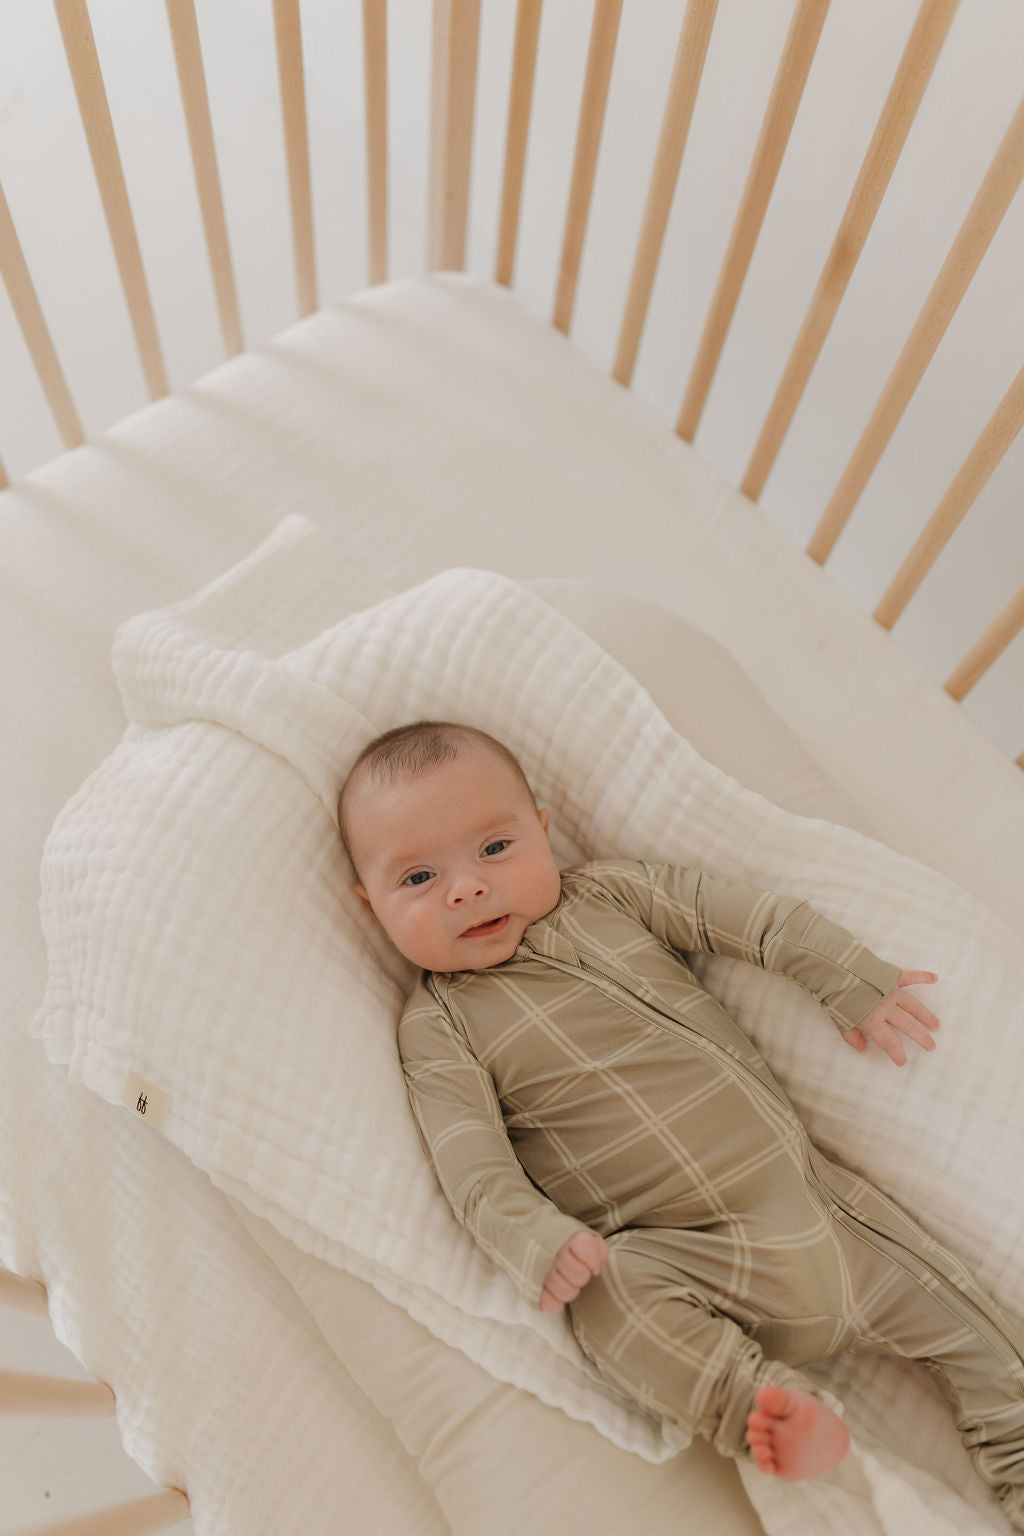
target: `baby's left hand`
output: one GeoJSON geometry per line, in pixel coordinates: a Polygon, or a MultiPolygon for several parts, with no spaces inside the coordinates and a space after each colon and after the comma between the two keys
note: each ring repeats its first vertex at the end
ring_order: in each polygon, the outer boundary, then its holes
{"type": "Polygon", "coordinates": [[[897,1031],[901,1031],[927,1050],[935,1049],[935,1041],[927,1031],[941,1027],[938,1019],[922,1002],[902,989],[921,983],[934,983],[939,979],[935,973],[919,971],[902,971],[890,993],[878,1002],[858,1025],[843,1031],[843,1037],[855,1050],[864,1051],[869,1038],[880,1046],[898,1067],[906,1064],[908,1057],[897,1031]]]}

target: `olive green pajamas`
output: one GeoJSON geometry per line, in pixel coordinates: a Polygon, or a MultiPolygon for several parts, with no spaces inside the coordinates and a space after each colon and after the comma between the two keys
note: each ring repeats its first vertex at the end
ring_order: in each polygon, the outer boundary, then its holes
{"type": "Polygon", "coordinates": [[[604,1374],[637,1401],[734,1456],[745,1455],[745,1424],[758,1386],[769,1381],[813,1391],[798,1367],[844,1350],[876,1350],[926,1361],[954,1404],[963,1441],[1016,1524],[1024,1530],[1024,1340],[958,1261],[880,1191],[826,1157],[811,1143],[786,1094],[749,1038],[694,978],[683,953],[712,952],[746,960],[802,982],[842,1029],[854,1026],[893,987],[900,973],[801,901],[675,866],[606,859],[563,872],[560,903],[527,931],[510,960],[482,971],[422,974],[399,1023],[399,1046],[416,1121],[441,1184],[459,1219],[535,1305],[558,1248],[581,1227],[597,1231],[610,1242],[608,1261],[567,1310],[579,1344],[604,1374]]]}

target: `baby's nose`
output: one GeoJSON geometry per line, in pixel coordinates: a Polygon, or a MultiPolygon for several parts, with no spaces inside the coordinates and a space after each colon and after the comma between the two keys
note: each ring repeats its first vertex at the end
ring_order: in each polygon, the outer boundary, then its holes
{"type": "Polygon", "coordinates": [[[488,895],[488,888],[486,884],[478,874],[456,876],[450,883],[448,893],[449,904],[455,906],[462,904],[465,900],[488,895]]]}

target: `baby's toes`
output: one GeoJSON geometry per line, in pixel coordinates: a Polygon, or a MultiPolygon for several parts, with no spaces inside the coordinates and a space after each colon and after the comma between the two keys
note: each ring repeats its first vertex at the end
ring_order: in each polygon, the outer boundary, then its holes
{"type": "Polygon", "coordinates": [[[747,1441],[756,1465],[764,1472],[771,1472],[775,1470],[775,1461],[772,1430],[768,1416],[755,1411],[748,1414],[747,1427],[747,1441]]]}
{"type": "Polygon", "coordinates": [[[790,1392],[778,1384],[768,1383],[758,1388],[756,1395],[757,1409],[751,1411],[756,1413],[759,1408],[764,1417],[763,1422],[768,1423],[768,1416],[775,1418],[783,1416],[790,1404],[790,1392]]]}
{"type": "Polygon", "coordinates": [[[769,1442],[751,1441],[751,1454],[756,1465],[763,1473],[773,1473],[776,1469],[776,1464],[773,1452],[769,1442]]]}

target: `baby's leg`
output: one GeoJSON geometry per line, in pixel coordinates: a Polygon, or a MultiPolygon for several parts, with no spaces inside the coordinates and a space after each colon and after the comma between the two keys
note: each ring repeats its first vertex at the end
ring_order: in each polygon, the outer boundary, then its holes
{"type": "Polygon", "coordinates": [[[993,1299],[981,1289],[963,1264],[878,1191],[861,1190],[860,1201],[871,1223],[864,1242],[850,1223],[844,1245],[860,1304],[861,1349],[886,1351],[925,1363],[954,1408],[957,1428],[979,1474],[995,1493],[1016,1530],[1024,1531],[1024,1335],[993,1299]]]}
{"type": "Polygon", "coordinates": [[[754,1460],[761,1471],[788,1481],[798,1481],[832,1469],[843,1460],[849,1447],[849,1434],[841,1419],[825,1404],[811,1394],[769,1384],[758,1389],[756,1396],[757,1407],[747,1417],[747,1437],[754,1460]]]}
{"type": "Polygon", "coordinates": [[[606,1376],[652,1412],[664,1415],[691,1433],[706,1438],[721,1454],[738,1459],[749,1455],[747,1419],[758,1390],[770,1384],[788,1389],[802,1397],[810,1383],[790,1366],[766,1357],[758,1343],[708,1301],[680,1268],[680,1233],[651,1228],[611,1235],[608,1256],[600,1274],[593,1278],[567,1309],[580,1346],[606,1376]]]}
{"type": "Polygon", "coordinates": [[[903,1283],[892,1287],[872,1319],[894,1352],[926,1363],[954,1409],[957,1429],[981,1477],[992,1487],[1015,1529],[1024,1530],[1024,1340],[1015,1337],[1012,1323],[1001,1317],[997,1305],[973,1287],[977,1300],[948,1286],[916,1282],[906,1276],[903,1283]]]}

